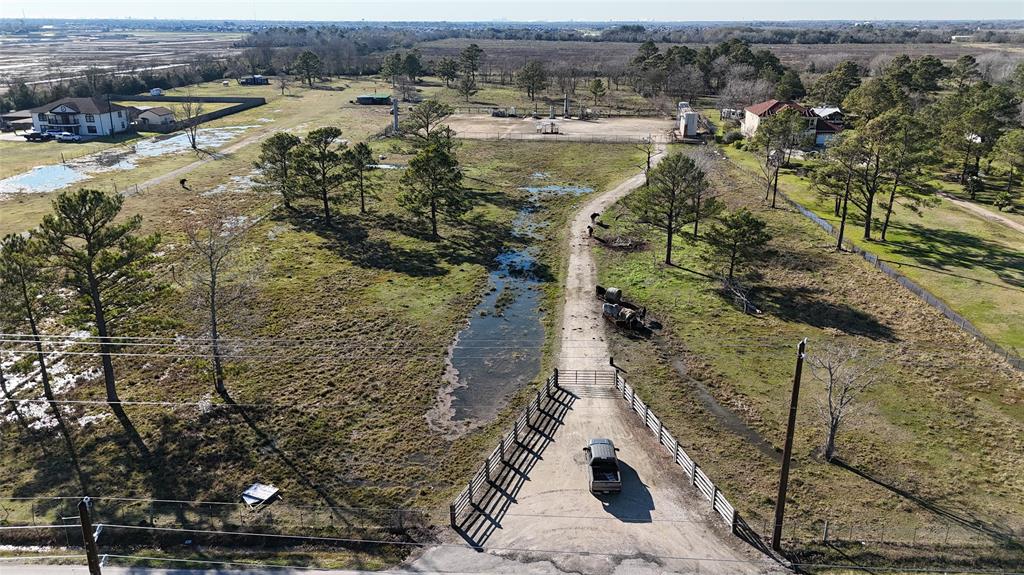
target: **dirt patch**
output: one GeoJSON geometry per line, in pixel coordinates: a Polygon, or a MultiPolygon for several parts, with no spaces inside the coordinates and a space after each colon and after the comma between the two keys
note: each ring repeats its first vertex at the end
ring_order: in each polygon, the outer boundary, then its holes
{"type": "Polygon", "coordinates": [[[457,132],[459,137],[476,139],[483,138],[535,138],[556,140],[560,138],[635,139],[650,137],[663,140],[675,127],[675,121],[665,118],[603,118],[595,120],[558,119],[547,119],[548,110],[541,110],[541,119],[528,118],[498,118],[483,114],[455,114],[447,120],[448,125],[457,132]],[[540,134],[540,124],[553,124],[557,126],[558,134],[540,134]]]}

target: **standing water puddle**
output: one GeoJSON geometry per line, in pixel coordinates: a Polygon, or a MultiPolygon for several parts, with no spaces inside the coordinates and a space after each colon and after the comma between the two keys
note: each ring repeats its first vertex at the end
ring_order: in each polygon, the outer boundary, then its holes
{"type": "MultiPolygon", "coordinates": [[[[41,193],[55,191],[99,173],[117,170],[130,170],[135,168],[137,159],[154,157],[191,150],[191,146],[185,133],[169,136],[160,136],[139,141],[127,147],[107,150],[58,164],[38,166],[29,171],[0,180],[0,197],[18,193],[41,193]]],[[[221,147],[252,126],[235,126],[221,128],[199,129],[197,136],[197,144],[200,149],[209,150],[221,147]]]]}
{"type": "MultiPolygon", "coordinates": [[[[532,247],[504,251],[496,257],[497,268],[489,274],[490,289],[471,314],[467,327],[458,334],[452,347],[446,377],[455,384],[452,394],[453,420],[486,420],[499,411],[510,395],[535,378],[539,372],[544,333],[538,310],[542,295],[541,288],[544,283],[537,278],[535,269],[539,254],[538,248],[532,247]]],[[[579,195],[592,192],[592,188],[549,185],[542,187],[527,187],[520,190],[529,194],[529,201],[513,220],[513,233],[521,240],[543,240],[541,232],[546,223],[536,216],[544,199],[564,195],[579,195]]]]}

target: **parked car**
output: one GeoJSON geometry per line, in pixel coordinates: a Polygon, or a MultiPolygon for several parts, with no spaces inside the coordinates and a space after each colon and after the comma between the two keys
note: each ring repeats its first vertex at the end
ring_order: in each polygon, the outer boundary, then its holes
{"type": "Polygon", "coordinates": [[[615,448],[613,443],[610,439],[602,438],[595,438],[590,440],[588,446],[583,449],[588,454],[588,465],[590,469],[590,475],[589,488],[592,493],[617,493],[622,491],[621,477],[615,448]]]}
{"type": "Polygon", "coordinates": [[[81,136],[68,132],[62,132],[56,136],[59,142],[81,142],[81,136]]]}
{"type": "Polygon", "coordinates": [[[49,141],[55,139],[54,135],[48,132],[40,133],[41,132],[30,131],[21,135],[28,141],[33,142],[42,142],[49,141]]]}

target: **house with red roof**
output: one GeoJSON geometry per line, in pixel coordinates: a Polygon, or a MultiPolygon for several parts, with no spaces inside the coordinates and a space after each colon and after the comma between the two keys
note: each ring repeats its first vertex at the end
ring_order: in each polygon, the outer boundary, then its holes
{"type": "Polygon", "coordinates": [[[815,145],[824,146],[841,128],[831,123],[817,114],[813,109],[805,107],[793,101],[783,101],[772,99],[744,108],[744,116],[741,122],[741,131],[745,137],[752,137],[756,132],[762,120],[788,109],[794,110],[807,121],[807,135],[813,135],[815,145]]]}

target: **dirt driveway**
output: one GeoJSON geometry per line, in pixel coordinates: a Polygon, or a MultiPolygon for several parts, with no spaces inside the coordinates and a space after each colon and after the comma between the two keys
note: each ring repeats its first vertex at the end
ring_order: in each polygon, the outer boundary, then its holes
{"type": "Polygon", "coordinates": [[[524,562],[535,573],[706,573],[721,574],[786,572],[733,536],[704,499],[698,498],[685,476],[618,397],[608,379],[599,384],[583,381],[589,373],[610,373],[605,327],[594,292],[597,272],[586,230],[593,212],[602,212],[644,182],[640,173],[584,204],[573,221],[560,339],[560,384],[571,394],[565,414],[507,510],[492,519],[495,525],[482,543],[488,554],[475,554],[469,549],[436,548],[429,550],[412,565],[417,568],[464,569],[470,565],[488,565],[488,572],[507,573],[522,572],[524,562]],[[609,437],[616,443],[623,466],[624,492],[615,496],[596,497],[588,490],[588,472],[581,449],[591,437],[609,437]]]}
{"type": "Polygon", "coordinates": [[[558,118],[550,121],[545,116],[538,120],[531,118],[497,118],[482,114],[456,114],[446,120],[447,125],[456,131],[458,137],[470,139],[528,139],[562,141],[568,140],[591,141],[638,141],[643,138],[651,138],[657,142],[668,142],[670,133],[676,126],[673,120],[665,118],[603,118],[590,121],[558,118]],[[539,125],[552,123],[558,127],[558,134],[541,134],[538,130],[539,125]]]}

